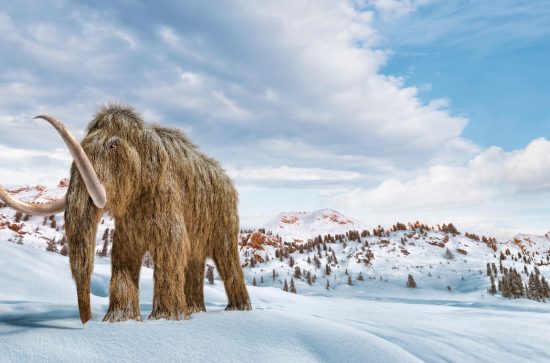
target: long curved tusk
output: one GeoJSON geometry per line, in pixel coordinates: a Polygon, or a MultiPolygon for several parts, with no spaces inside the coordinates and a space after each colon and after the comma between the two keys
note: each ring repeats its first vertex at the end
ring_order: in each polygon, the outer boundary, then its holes
{"type": "Polygon", "coordinates": [[[36,119],[43,119],[50,123],[58,132],[63,139],[73,157],[73,158],[85,184],[88,192],[95,206],[101,209],[105,207],[107,200],[105,189],[99,180],[95,171],[91,163],[83,149],[73,136],[59,120],[47,115],[40,115],[33,118],[36,119]]]}
{"type": "Polygon", "coordinates": [[[50,215],[60,213],[65,210],[65,197],[62,197],[47,203],[27,203],[19,200],[12,197],[7,190],[0,186],[0,199],[9,206],[14,209],[27,214],[36,215],[50,215]]]}

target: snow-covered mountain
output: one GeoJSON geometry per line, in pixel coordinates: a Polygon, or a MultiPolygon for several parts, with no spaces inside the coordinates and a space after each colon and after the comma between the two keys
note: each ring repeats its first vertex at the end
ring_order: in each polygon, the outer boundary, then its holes
{"type": "Polygon", "coordinates": [[[306,241],[319,235],[323,236],[328,235],[344,234],[351,230],[360,231],[368,228],[366,224],[354,218],[348,217],[337,211],[330,209],[323,209],[312,212],[284,212],[267,222],[262,226],[265,230],[279,236],[285,241],[291,242],[296,241],[306,241]]]}

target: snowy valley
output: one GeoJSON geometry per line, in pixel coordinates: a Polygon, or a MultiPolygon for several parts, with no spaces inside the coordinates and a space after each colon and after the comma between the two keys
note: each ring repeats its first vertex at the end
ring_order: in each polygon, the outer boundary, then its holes
{"type": "MultiPolygon", "coordinates": [[[[22,215],[0,205],[0,341],[1,361],[132,361],[136,359],[175,359],[202,361],[464,361],[546,361],[550,353],[546,338],[550,332],[547,318],[550,308],[544,284],[550,277],[550,236],[519,234],[507,241],[476,235],[474,231],[459,231],[451,224],[428,226],[418,222],[383,227],[357,220],[330,209],[308,212],[283,212],[257,230],[241,231],[239,244],[242,264],[255,309],[251,312],[223,312],[226,301],[222,284],[212,263],[207,266],[205,285],[207,312],[192,315],[188,321],[109,324],[100,322],[107,308],[110,267],[109,254],[115,222],[105,214],[98,232],[92,290],[93,321],[84,326],[79,322],[74,285],[71,279],[63,230],[63,216],[37,217],[22,215]],[[33,350],[25,349],[31,342],[35,342],[33,350]],[[491,294],[491,278],[496,283],[491,294]]],[[[14,188],[9,190],[20,199],[39,202],[65,193],[67,182],[62,180],[57,188],[50,190],[42,186],[14,188]]],[[[145,257],[141,275],[141,313],[145,320],[151,308],[153,263],[145,257]]]]}

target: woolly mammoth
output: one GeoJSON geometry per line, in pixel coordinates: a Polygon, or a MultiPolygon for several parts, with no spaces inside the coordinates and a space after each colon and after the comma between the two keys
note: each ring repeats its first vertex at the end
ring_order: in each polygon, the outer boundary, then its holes
{"type": "Polygon", "coordinates": [[[138,288],[140,268],[145,251],[150,251],[154,265],[154,295],[150,319],[181,319],[190,313],[204,310],[203,289],[205,259],[209,257],[213,259],[223,280],[228,298],[227,310],[249,310],[251,307],[238,254],[238,234],[237,193],[231,181],[215,160],[205,155],[179,131],[145,123],[131,108],[116,105],[103,108],[89,124],[86,135],[80,144],[59,121],[49,116],[37,116],[51,124],[63,138],[74,159],[70,175],[70,183],[65,197],[46,204],[32,204],[14,199],[0,186],[0,199],[16,210],[33,215],[47,215],[64,212],[71,271],[76,284],[80,317],[83,324],[91,319],[90,294],[90,280],[92,272],[97,228],[102,214],[107,211],[115,218],[115,226],[111,257],[112,267],[109,308],[103,321],[141,320],[138,288]]]}

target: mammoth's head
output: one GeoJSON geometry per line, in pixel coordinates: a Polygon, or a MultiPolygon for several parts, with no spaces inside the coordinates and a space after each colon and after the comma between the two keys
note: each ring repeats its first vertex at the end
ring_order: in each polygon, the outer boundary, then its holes
{"type": "MultiPolygon", "coordinates": [[[[96,176],[103,186],[106,197],[106,203],[102,206],[97,204],[92,196],[94,203],[99,209],[104,207],[115,215],[123,214],[128,208],[129,204],[136,199],[151,180],[150,174],[152,161],[151,152],[148,148],[152,143],[150,131],[132,109],[120,106],[108,106],[97,114],[88,127],[86,135],[82,141],[81,146],[88,158],[96,176]]],[[[71,177],[71,182],[78,181],[78,174],[83,175],[75,160],[75,165],[72,170],[71,177]]],[[[69,185],[69,195],[73,189],[69,185]]],[[[86,181],[83,176],[82,181],[86,181]]],[[[91,192],[86,188],[91,196],[91,192]]],[[[159,150],[158,146],[154,149],[159,150]]]]}

